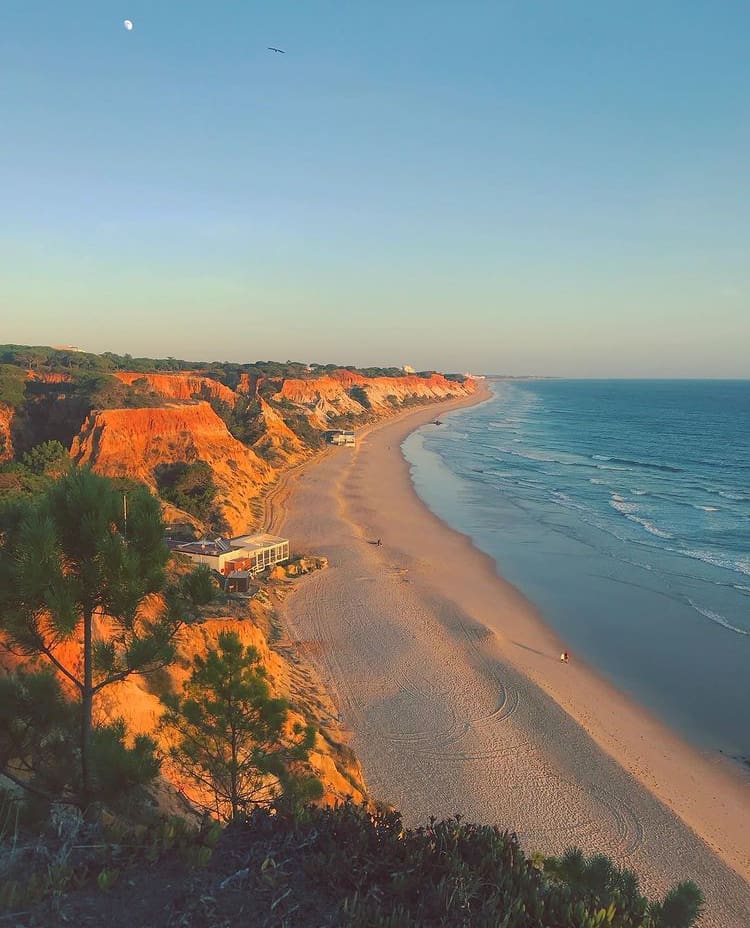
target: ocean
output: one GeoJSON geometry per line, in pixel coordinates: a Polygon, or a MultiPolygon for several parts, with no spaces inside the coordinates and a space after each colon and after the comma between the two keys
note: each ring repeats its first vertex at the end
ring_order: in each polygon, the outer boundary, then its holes
{"type": "Polygon", "coordinates": [[[750,757],[750,381],[497,381],[490,381],[494,398],[479,406],[446,414],[441,425],[428,425],[409,436],[403,446],[417,492],[435,513],[468,536],[495,560],[500,574],[519,588],[536,605],[575,658],[581,656],[614,683],[702,749],[719,750],[737,757],[750,757]]]}

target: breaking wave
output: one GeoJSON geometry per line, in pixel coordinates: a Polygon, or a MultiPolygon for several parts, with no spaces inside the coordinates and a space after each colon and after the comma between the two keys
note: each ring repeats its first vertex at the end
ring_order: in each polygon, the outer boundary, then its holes
{"type": "Polygon", "coordinates": [[[595,454],[590,457],[595,460],[608,462],[633,467],[637,467],[671,473],[681,473],[683,469],[678,467],[654,462],[648,462],[635,459],[624,458],[595,454]]]}
{"type": "Polygon", "coordinates": [[[740,628],[727,621],[725,617],[708,609],[702,607],[698,605],[692,600],[688,598],[688,601],[694,610],[716,624],[742,636],[750,636],[750,630],[740,628]]]}

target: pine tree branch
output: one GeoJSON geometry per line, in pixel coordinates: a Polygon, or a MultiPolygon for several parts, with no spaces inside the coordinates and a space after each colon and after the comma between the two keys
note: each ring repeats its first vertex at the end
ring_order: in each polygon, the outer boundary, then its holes
{"type": "Polygon", "coordinates": [[[41,645],[40,650],[62,675],[75,685],[80,692],[83,692],[83,683],[76,678],[56,657],[50,648],[45,645],[41,645]]]}

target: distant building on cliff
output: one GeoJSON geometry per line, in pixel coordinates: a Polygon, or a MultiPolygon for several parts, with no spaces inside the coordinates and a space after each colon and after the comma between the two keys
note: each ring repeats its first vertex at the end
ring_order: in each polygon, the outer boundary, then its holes
{"type": "Polygon", "coordinates": [[[356,443],[355,434],[353,431],[341,430],[332,430],[326,433],[326,440],[331,444],[339,446],[345,446],[354,447],[356,443]]]}
{"type": "Polygon", "coordinates": [[[265,533],[239,536],[231,539],[216,538],[184,543],[170,543],[170,548],[177,553],[185,555],[197,564],[202,564],[226,577],[238,571],[257,573],[268,567],[288,560],[290,555],[288,539],[265,533]]]}
{"type": "Polygon", "coordinates": [[[402,369],[403,373],[407,375],[412,375],[416,374],[416,369],[409,365],[403,365],[401,369],[402,369]]]}

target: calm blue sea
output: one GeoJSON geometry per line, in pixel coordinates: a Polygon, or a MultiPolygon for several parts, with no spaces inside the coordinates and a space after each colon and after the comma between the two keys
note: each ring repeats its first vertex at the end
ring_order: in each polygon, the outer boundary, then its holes
{"type": "Polygon", "coordinates": [[[417,491],[432,509],[496,559],[499,572],[533,600],[573,653],[590,661],[610,679],[702,747],[750,757],[750,381],[498,381],[491,384],[495,397],[484,405],[447,415],[442,426],[426,425],[403,443],[417,491]]]}

